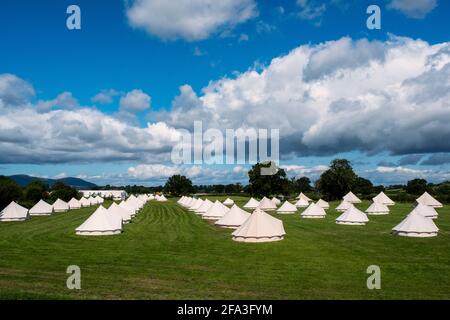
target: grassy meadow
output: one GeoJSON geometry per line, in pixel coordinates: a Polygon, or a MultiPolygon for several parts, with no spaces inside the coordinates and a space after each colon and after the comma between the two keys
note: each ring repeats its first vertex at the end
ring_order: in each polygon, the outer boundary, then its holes
{"type": "MultiPolygon", "coordinates": [[[[326,219],[301,219],[299,214],[287,215],[272,214],[283,220],[287,235],[283,241],[268,243],[239,243],[231,240],[231,230],[218,228],[176,204],[176,198],[166,203],[149,202],[131,224],[125,225],[122,235],[99,237],[76,236],[74,231],[97,207],[91,207],[45,217],[34,217],[24,222],[0,223],[0,299],[450,299],[450,207],[438,209],[439,217],[435,222],[441,230],[435,238],[412,238],[393,236],[389,232],[411,209],[411,204],[399,204],[392,208],[389,216],[369,216],[370,222],[365,226],[336,225],[334,220],[339,214],[334,209],[338,203],[332,203],[326,219]],[[78,265],[81,269],[81,290],[68,290],[66,284],[68,265],[78,265]],[[378,265],[381,269],[381,290],[368,290],[366,286],[368,265],[378,265]]],[[[240,206],[249,199],[232,197],[240,206]]],[[[357,206],[365,210],[370,204],[366,202],[357,206]]],[[[226,197],[209,197],[222,200],[226,197]]]]}

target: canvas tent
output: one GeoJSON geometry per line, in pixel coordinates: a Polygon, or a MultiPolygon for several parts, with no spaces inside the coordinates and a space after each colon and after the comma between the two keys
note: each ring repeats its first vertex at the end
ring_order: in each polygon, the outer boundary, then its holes
{"type": "Polygon", "coordinates": [[[281,207],[277,209],[277,213],[285,214],[296,213],[297,211],[297,207],[288,201],[286,201],[280,206],[281,207]]]}
{"type": "Polygon", "coordinates": [[[383,204],[387,206],[390,206],[395,205],[395,202],[388,197],[384,192],[380,192],[377,196],[372,199],[375,203],[376,202],[383,204]]]}
{"type": "Polygon", "coordinates": [[[301,208],[305,208],[309,206],[309,202],[305,199],[304,198],[300,198],[295,204],[296,207],[301,208]]]}
{"type": "Polygon", "coordinates": [[[439,229],[435,224],[432,219],[425,217],[417,212],[413,211],[402,221],[396,226],[392,230],[393,234],[401,236],[414,237],[430,237],[437,236],[439,229]]]}
{"type": "Polygon", "coordinates": [[[222,227],[229,228],[236,228],[243,224],[250,216],[250,214],[236,205],[232,205],[234,206],[221,218],[217,221],[216,220],[215,225],[222,227]]]}
{"type": "MultiPolygon", "coordinates": [[[[188,208],[193,205],[196,200],[196,198],[190,197],[190,199],[189,197],[185,203],[184,202],[184,207],[188,208]]],[[[157,200],[159,197],[158,195],[158,198],[155,200],[159,201],[157,200]]]]}
{"type": "Polygon", "coordinates": [[[361,203],[361,200],[354,194],[350,191],[350,192],[346,194],[343,198],[343,200],[344,200],[350,203],[361,203]]]}
{"type": "Polygon", "coordinates": [[[28,219],[29,215],[28,209],[25,208],[16,203],[17,202],[12,201],[9,205],[0,212],[0,221],[22,221],[28,219]]]}
{"type": "Polygon", "coordinates": [[[180,200],[180,205],[183,205],[181,206],[186,207],[186,204],[193,198],[188,197],[184,197],[184,198],[181,202],[180,200]]]}
{"type": "Polygon", "coordinates": [[[258,208],[259,203],[260,202],[254,199],[255,198],[250,198],[250,199],[243,207],[247,209],[256,209],[257,206],[258,208]]]}
{"type": "Polygon", "coordinates": [[[325,218],[326,214],[325,210],[321,207],[316,204],[312,203],[308,206],[308,208],[304,210],[301,214],[301,217],[304,218],[325,218]]]}
{"type": "Polygon", "coordinates": [[[136,215],[136,208],[130,205],[125,201],[123,201],[119,203],[119,206],[124,209],[133,217],[136,215]]]}
{"type": "Polygon", "coordinates": [[[166,197],[164,195],[160,195],[162,196],[159,196],[156,200],[160,202],[164,202],[168,201],[166,197]]]}
{"type": "Polygon", "coordinates": [[[127,210],[121,207],[115,203],[113,201],[112,205],[106,210],[111,214],[115,214],[121,217],[123,221],[123,223],[128,223],[130,222],[132,217],[131,213],[127,210]]]}
{"type": "Polygon", "coordinates": [[[104,207],[100,205],[94,213],[84,222],[76,229],[76,235],[88,235],[92,236],[107,235],[111,235],[118,234],[122,232],[122,219],[113,214],[110,214],[104,207]]]}
{"type": "Polygon", "coordinates": [[[124,201],[127,206],[131,208],[132,208],[135,213],[139,213],[138,212],[140,209],[140,205],[132,200],[127,200],[125,201],[124,201]]]}
{"type": "Polygon", "coordinates": [[[379,202],[373,202],[366,211],[367,214],[374,215],[385,215],[389,214],[390,211],[388,207],[385,205],[379,202]]]}
{"type": "Polygon", "coordinates": [[[145,204],[148,200],[148,196],[144,194],[140,194],[137,198],[143,202],[145,204]]]}
{"type": "Polygon", "coordinates": [[[286,233],[285,232],[282,221],[273,217],[262,210],[257,208],[243,224],[235,230],[232,234],[232,238],[234,241],[245,242],[266,242],[283,240],[286,233]]]}
{"type": "Polygon", "coordinates": [[[416,207],[413,210],[413,212],[416,212],[427,218],[436,219],[438,216],[438,214],[435,208],[418,203],[416,207]]]}
{"type": "Polygon", "coordinates": [[[98,204],[97,203],[97,202],[91,195],[88,199],[88,201],[89,201],[91,206],[94,205],[98,204]]]}
{"type": "Polygon", "coordinates": [[[29,211],[30,216],[34,216],[51,215],[53,212],[53,206],[41,199],[41,200],[32,207],[29,211]]]}
{"type": "Polygon", "coordinates": [[[315,204],[322,208],[326,210],[327,209],[329,209],[329,203],[323,200],[324,199],[319,199],[317,203],[315,204]]]}
{"type": "Polygon", "coordinates": [[[80,200],[80,203],[82,207],[89,207],[91,205],[90,200],[84,197],[83,196],[80,200]]]}
{"type": "Polygon", "coordinates": [[[278,206],[282,203],[281,202],[278,198],[274,197],[270,200],[277,206],[278,206]]]}
{"type": "Polygon", "coordinates": [[[194,211],[194,212],[200,208],[204,201],[202,199],[198,198],[196,202],[189,210],[194,211]]]}
{"type": "Polygon", "coordinates": [[[301,192],[296,198],[297,199],[303,199],[307,201],[307,202],[311,202],[313,200],[311,199],[301,192]]]}
{"type": "Polygon", "coordinates": [[[202,214],[202,218],[205,219],[217,220],[223,217],[230,209],[221,203],[220,201],[216,200],[212,206],[204,213],[202,214]]]}
{"type": "Polygon", "coordinates": [[[213,204],[209,199],[205,199],[200,207],[195,211],[196,213],[201,215],[207,212],[213,204]]]}
{"type": "Polygon", "coordinates": [[[184,207],[189,208],[193,205],[194,205],[194,204],[196,200],[196,198],[190,198],[185,202],[184,207]]]}
{"type": "Polygon", "coordinates": [[[277,208],[275,204],[269,199],[265,197],[260,201],[260,202],[258,206],[261,210],[269,211],[276,210],[277,208]]]}
{"type": "Polygon", "coordinates": [[[369,220],[366,214],[358,209],[356,207],[352,206],[337,218],[336,219],[336,224],[353,225],[365,225],[369,220]]]}
{"type": "Polygon", "coordinates": [[[134,196],[132,195],[126,200],[127,204],[128,204],[136,209],[137,212],[140,209],[144,206],[144,203],[134,196]]]}
{"type": "Polygon", "coordinates": [[[229,206],[233,205],[234,203],[234,201],[232,199],[228,198],[225,200],[224,200],[223,204],[229,206]]]}
{"type": "Polygon", "coordinates": [[[80,209],[82,205],[81,206],[80,200],[79,202],[76,198],[72,198],[68,203],[69,204],[69,208],[72,209],[80,209]]]}
{"type": "Polygon", "coordinates": [[[194,211],[194,207],[196,207],[200,201],[201,203],[202,201],[203,200],[196,198],[194,198],[192,202],[190,204],[188,208],[190,211],[194,211]]]}
{"type": "Polygon", "coordinates": [[[336,211],[340,212],[344,212],[353,206],[353,204],[348,202],[344,200],[336,207],[336,211]]]}
{"type": "Polygon", "coordinates": [[[53,208],[54,212],[67,212],[69,209],[69,204],[66,202],[60,199],[57,199],[53,205],[53,208]]]}
{"type": "Polygon", "coordinates": [[[415,200],[419,203],[436,208],[441,208],[443,207],[442,203],[441,203],[438,201],[427,192],[424,193],[424,194],[417,199],[415,200]]]}
{"type": "Polygon", "coordinates": [[[92,196],[88,199],[90,200],[92,205],[96,205],[100,203],[99,202],[96,196],[94,196],[96,195],[92,196]]]}

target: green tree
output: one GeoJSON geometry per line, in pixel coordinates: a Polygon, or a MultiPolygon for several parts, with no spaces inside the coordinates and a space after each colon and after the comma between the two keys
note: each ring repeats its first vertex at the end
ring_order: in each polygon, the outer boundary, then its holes
{"type": "Polygon", "coordinates": [[[4,176],[0,176],[0,210],[4,209],[12,201],[16,201],[16,202],[22,199],[23,195],[22,190],[18,184],[16,182],[9,178],[4,176]]]}
{"type": "Polygon", "coordinates": [[[41,181],[39,179],[28,184],[24,190],[24,195],[25,201],[32,203],[36,203],[40,200],[47,197],[47,186],[41,181]]]}
{"type": "Polygon", "coordinates": [[[446,195],[450,195],[450,182],[447,181],[440,184],[440,185],[436,187],[436,193],[446,195]]]}
{"type": "Polygon", "coordinates": [[[374,187],[371,181],[367,179],[361,177],[357,177],[355,180],[354,187],[353,185],[353,190],[355,193],[359,193],[363,195],[369,195],[373,193],[374,193],[374,187]]]}
{"type": "Polygon", "coordinates": [[[328,200],[340,199],[354,187],[357,177],[357,175],[355,174],[349,161],[345,159],[336,159],[331,162],[329,169],[322,174],[316,184],[317,188],[322,194],[326,195],[328,200]]]}
{"type": "Polygon", "coordinates": [[[414,195],[418,195],[423,194],[426,190],[427,192],[427,181],[424,179],[414,179],[407,182],[406,189],[405,189],[407,193],[414,195]]]}
{"type": "Polygon", "coordinates": [[[289,190],[289,181],[286,174],[285,170],[279,168],[275,174],[271,175],[261,175],[261,168],[270,168],[272,163],[268,162],[266,163],[258,163],[252,166],[248,173],[249,179],[249,184],[247,189],[250,194],[254,196],[267,196],[281,194],[286,194],[289,190]]]}
{"type": "Polygon", "coordinates": [[[292,186],[294,192],[295,190],[295,193],[304,192],[309,192],[312,190],[311,183],[310,179],[307,177],[302,177],[298,179],[293,178],[292,181],[292,186]]]}
{"type": "Polygon", "coordinates": [[[181,175],[172,175],[167,181],[164,187],[164,191],[176,196],[186,195],[193,192],[193,190],[192,181],[186,177],[181,175]]]}
{"type": "Polygon", "coordinates": [[[52,186],[50,196],[50,200],[54,202],[55,201],[59,198],[60,199],[67,202],[68,201],[73,197],[75,198],[79,198],[79,195],[78,190],[67,185],[61,181],[58,181],[52,186]]]}

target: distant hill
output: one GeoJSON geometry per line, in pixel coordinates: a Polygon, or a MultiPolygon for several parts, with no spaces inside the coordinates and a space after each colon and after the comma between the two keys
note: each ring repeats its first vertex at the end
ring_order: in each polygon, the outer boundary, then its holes
{"type": "Polygon", "coordinates": [[[51,179],[36,177],[25,175],[13,175],[8,177],[13,180],[22,187],[24,187],[33,181],[39,180],[46,184],[48,184],[51,188],[56,182],[60,181],[72,187],[79,189],[87,189],[97,187],[97,185],[79,178],[70,177],[58,179],[51,179]]]}

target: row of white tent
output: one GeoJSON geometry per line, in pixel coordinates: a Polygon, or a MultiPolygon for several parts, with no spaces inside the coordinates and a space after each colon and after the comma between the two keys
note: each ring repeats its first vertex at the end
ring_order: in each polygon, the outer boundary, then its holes
{"type": "MultiPolygon", "coordinates": [[[[104,203],[104,199],[99,196],[91,196],[87,198],[83,197],[79,200],[73,197],[68,203],[58,198],[52,205],[43,200],[42,199],[29,210],[13,201],[5,208],[0,213],[0,221],[22,221],[27,219],[31,216],[44,216],[56,213],[66,212],[70,210],[98,205],[104,203]]],[[[144,201],[153,200],[164,202],[168,199],[163,195],[140,195],[140,200],[144,201]]]]}
{"type": "Polygon", "coordinates": [[[159,202],[166,202],[167,198],[163,195],[152,195],[142,194],[137,196],[132,195],[126,200],[124,200],[117,205],[114,201],[111,206],[107,209],[100,205],[98,209],[75,230],[77,235],[101,236],[102,235],[113,235],[121,233],[123,230],[123,224],[131,222],[132,218],[136,216],[146,203],[151,200],[155,200],[159,202]]]}
{"type": "MultiPolygon", "coordinates": [[[[424,192],[420,197],[416,199],[416,204],[420,204],[435,208],[442,208],[443,204],[438,201],[427,192],[424,192]]],[[[381,192],[371,200],[375,203],[379,203],[388,206],[392,206],[396,203],[388,197],[384,192],[381,192]]],[[[348,202],[353,204],[362,202],[357,196],[350,191],[350,192],[343,197],[343,202],[348,202]]]]}
{"type": "Polygon", "coordinates": [[[38,203],[37,203],[30,209],[25,208],[13,201],[5,208],[1,211],[0,216],[0,221],[22,221],[27,219],[31,216],[44,216],[49,215],[56,213],[66,212],[72,209],[79,209],[82,207],[88,207],[94,205],[102,204],[104,201],[104,199],[100,197],[93,197],[85,198],[83,197],[79,200],[72,198],[68,203],[58,198],[52,205],[41,199],[38,203]]]}
{"type": "MultiPolygon", "coordinates": [[[[401,222],[392,229],[393,234],[411,237],[430,237],[437,236],[439,230],[433,220],[438,217],[438,213],[435,208],[441,208],[444,206],[427,192],[416,199],[415,207],[401,222]]],[[[360,203],[362,202],[350,191],[336,209],[338,211],[344,212],[337,220],[341,218],[350,219],[357,221],[364,225],[364,221],[368,222],[367,216],[363,216],[364,213],[354,207],[354,203],[360,203]]],[[[389,214],[390,211],[388,207],[396,204],[387,196],[382,192],[373,198],[373,202],[370,207],[365,211],[369,214],[378,215],[389,214]]]]}
{"type": "Polygon", "coordinates": [[[183,196],[177,202],[189,210],[201,215],[203,219],[215,220],[215,225],[226,228],[235,229],[232,233],[232,239],[236,241],[245,242],[266,242],[282,240],[286,234],[281,220],[275,218],[263,211],[262,207],[258,207],[251,214],[235,205],[231,199],[226,199],[223,204],[217,200],[213,202],[208,199],[204,200],[183,196]],[[230,209],[225,203],[232,206],[230,209]]]}
{"type": "MultiPolygon", "coordinates": [[[[282,240],[285,233],[281,234],[279,225],[281,221],[269,215],[263,211],[275,211],[283,214],[296,213],[298,207],[307,207],[300,215],[304,218],[325,218],[329,204],[321,199],[315,203],[302,193],[297,197],[298,201],[294,204],[287,201],[277,208],[281,201],[275,198],[269,199],[265,197],[260,201],[252,198],[243,206],[247,209],[255,209],[254,213],[258,213],[257,218],[251,218],[253,215],[237,207],[232,199],[228,198],[222,203],[218,201],[213,203],[207,199],[203,200],[184,196],[178,200],[179,204],[200,215],[204,218],[216,220],[215,224],[220,227],[237,228],[233,235],[233,240],[239,241],[256,242],[282,240]],[[233,205],[231,210],[226,206],[233,205]],[[246,228],[240,228],[245,223],[246,228]],[[272,224],[274,229],[268,228],[272,224]],[[273,219],[280,221],[275,223],[273,219]]],[[[436,219],[438,214],[434,207],[442,207],[440,203],[429,194],[426,193],[417,199],[417,205],[403,221],[392,229],[394,234],[413,237],[429,237],[437,235],[438,229],[432,219],[436,219]],[[425,203],[431,204],[434,206],[423,204],[425,203]]],[[[366,225],[369,221],[368,215],[382,215],[389,214],[389,207],[396,204],[382,192],[374,198],[372,204],[364,213],[353,205],[361,202],[351,191],[344,198],[342,203],[335,209],[343,213],[336,220],[336,224],[347,225],[366,225]]]]}
{"type": "Polygon", "coordinates": [[[108,209],[107,209],[101,205],[96,209],[94,213],[87,218],[75,231],[77,235],[86,235],[95,236],[120,234],[123,230],[123,225],[127,223],[131,222],[132,218],[136,216],[141,208],[150,200],[148,195],[139,195],[138,197],[131,195],[127,200],[123,200],[117,205],[114,201],[108,209]]]}

